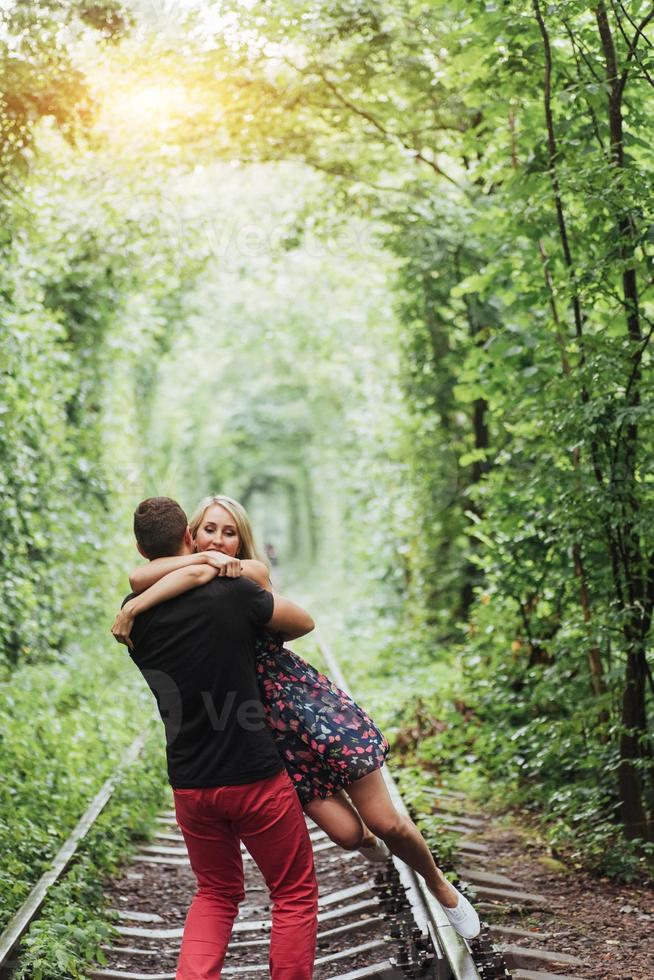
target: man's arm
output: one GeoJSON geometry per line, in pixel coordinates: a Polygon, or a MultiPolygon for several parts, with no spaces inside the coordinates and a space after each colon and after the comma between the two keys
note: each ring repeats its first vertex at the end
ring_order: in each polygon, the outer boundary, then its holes
{"type": "Polygon", "coordinates": [[[127,601],[118,614],[111,631],[118,641],[133,649],[130,634],[136,616],[152,607],[199,586],[206,584],[219,574],[219,570],[208,564],[189,565],[171,572],[144,592],[127,601]]]}
{"type": "Polygon", "coordinates": [[[310,633],[315,627],[314,620],[302,607],[279,595],[273,594],[274,602],[274,610],[272,616],[265,626],[282,634],[284,640],[292,640],[310,633]]]}

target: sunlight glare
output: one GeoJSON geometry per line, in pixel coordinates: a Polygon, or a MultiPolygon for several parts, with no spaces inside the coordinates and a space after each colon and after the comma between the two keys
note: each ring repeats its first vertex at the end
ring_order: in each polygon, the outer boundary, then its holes
{"type": "Polygon", "coordinates": [[[104,108],[105,124],[112,128],[116,126],[131,129],[144,129],[164,131],[189,113],[189,95],[182,85],[171,82],[151,83],[144,84],[139,88],[115,92],[110,97],[104,108]]]}

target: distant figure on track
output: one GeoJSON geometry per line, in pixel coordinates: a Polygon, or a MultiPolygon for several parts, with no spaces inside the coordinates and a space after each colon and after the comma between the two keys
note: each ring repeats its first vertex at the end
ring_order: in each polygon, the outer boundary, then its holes
{"type": "Polygon", "coordinates": [[[266,556],[271,566],[274,568],[279,564],[279,560],[276,547],[272,542],[268,542],[264,545],[266,556]]]}
{"type": "MultiPolygon", "coordinates": [[[[260,631],[256,644],[258,681],[267,722],[306,813],[336,843],[348,850],[358,849],[370,861],[386,861],[389,850],[423,876],[457,933],[472,939],[480,930],[479,918],[470,903],[444,878],[414,822],[396,810],[380,771],[390,747],[385,737],[364,710],[326,676],[284,646],[284,639],[267,629],[260,631]]],[[[228,561],[238,559],[244,574],[270,590],[267,566],[257,558],[251,524],[242,505],[228,497],[216,496],[201,500],[188,526],[195,546],[195,554],[184,553],[153,561],[132,571],[130,582],[138,598],[126,604],[113,627],[114,635],[123,642],[129,637],[132,615],[219,576],[232,574],[228,561]]]]}
{"type": "MultiPolygon", "coordinates": [[[[182,590],[159,606],[130,597],[126,602],[132,612],[131,655],[154,693],[166,731],[168,772],[173,789],[176,812],[198,888],[186,918],[176,980],[213,980],[220,975],[238,906],[244,898],[244,878],[240,844],[242,840],[264,876],[273,902],[269,968],[273,980],[311,980],[315,958],[318,890],[311,844],[300,801],[263,717],[255,669],[254,630],[264,624],[291,640],[312,631],[313,619],[297,605],[272,594],[241,575],[241,561],[232,558],[222,565],[224,577],[208,576],[191,591],[182,590]]],[[[192,554],[193,545],[184,510],[168,497],[145,499],[135,511],[134,528],[139,551],[145,558],[192,554]]]]}

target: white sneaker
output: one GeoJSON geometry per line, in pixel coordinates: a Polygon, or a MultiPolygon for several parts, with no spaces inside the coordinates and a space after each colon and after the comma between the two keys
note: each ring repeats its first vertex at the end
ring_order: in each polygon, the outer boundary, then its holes
{"type": "Polygon", "coordinates": [[[385,863],[391,857],[391,853],[385,843],[378,838],[375,838],[375,845],[371,846],[363,846],[357,849],[370,863],[385,863]]]}
{"type": "Polygon", "coordinates": [[[478,915],[471,903],[450,883],[450,885],[456,893],[458,897],[458,901],[455,907],[449,908],[440,903],[442,908],[450,923],[458,934],[466,939],[471,939],[479,935],[481,928],[478,915]]]}

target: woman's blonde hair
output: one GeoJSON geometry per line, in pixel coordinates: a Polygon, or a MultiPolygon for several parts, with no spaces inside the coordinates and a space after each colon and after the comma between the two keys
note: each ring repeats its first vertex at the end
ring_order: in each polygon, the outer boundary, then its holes
{"type": "Polygon", "coordinates": [[[204,497],[200,502],[190,518],[189,527],[194,540],[205,513],[210,506],[219,505],[229,512],[234,521],[240,541],[240,545],[237,557],[243,559],[257,559],[263,561],[256,548],[252,526],[246,511],[242,505],[232,498],[221,495],[204,497]]]}

